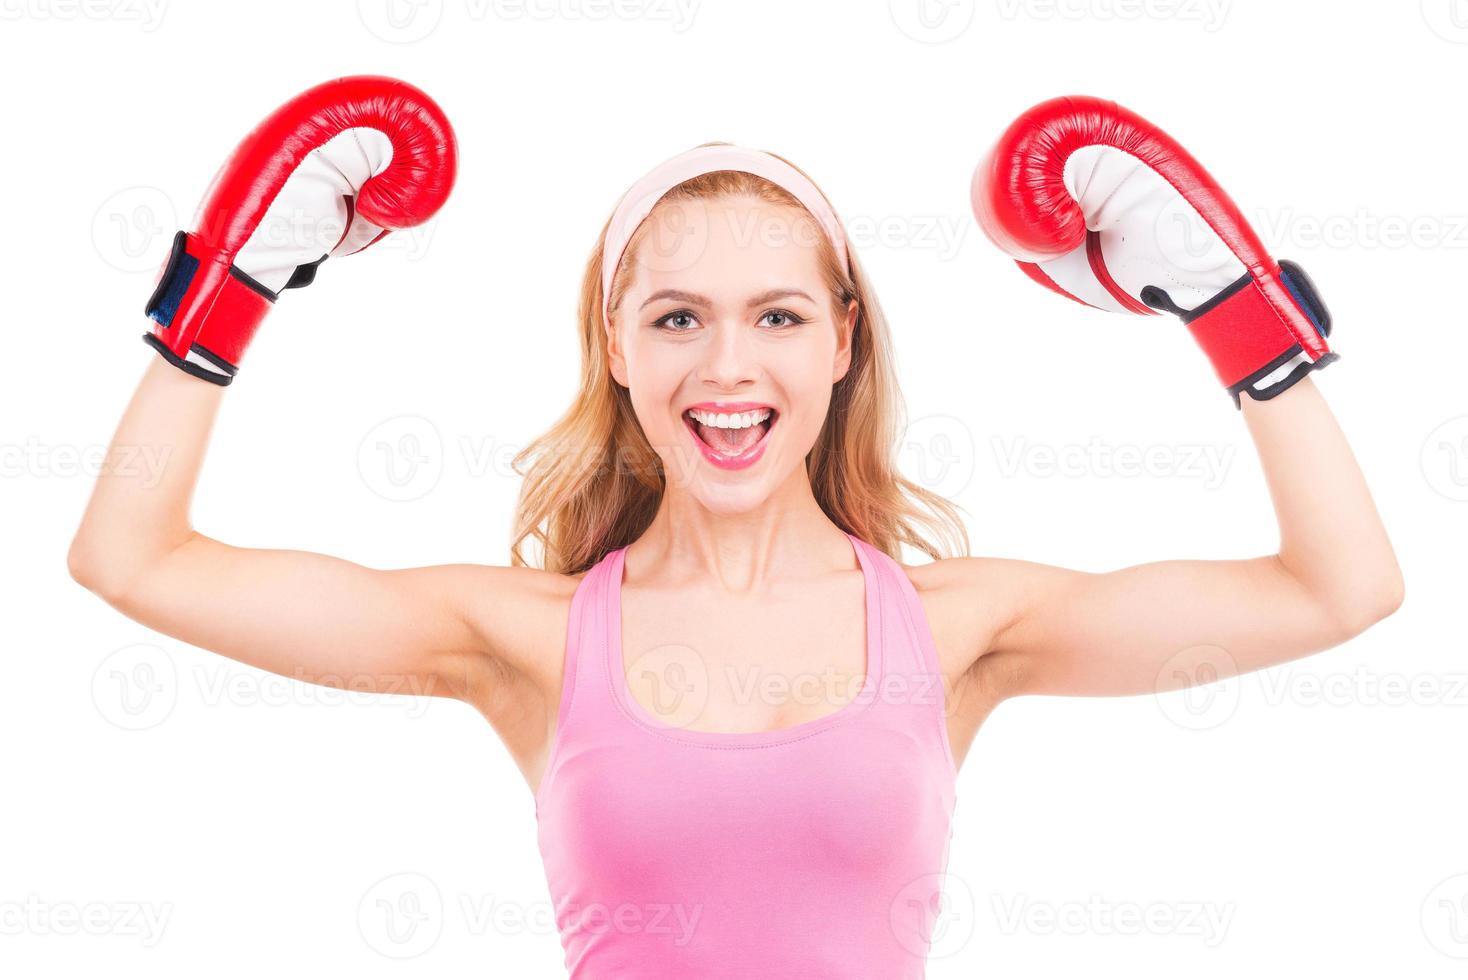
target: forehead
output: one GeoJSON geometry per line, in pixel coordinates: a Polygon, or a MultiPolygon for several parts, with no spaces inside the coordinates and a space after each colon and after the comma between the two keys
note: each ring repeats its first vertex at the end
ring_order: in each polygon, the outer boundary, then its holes
{"type": "Polygon", "coordinates": [[[711,296],[722,290],[743,292],[775,281],[817,283],[821,280],[820,245],[823,232],[804,209],[767,203],[754,197],[729,197],[659,202],[638,231],[639,238],[627,257],[633,269],[632,289],[645,292],[674,287],[696,290],[711,296]]]}

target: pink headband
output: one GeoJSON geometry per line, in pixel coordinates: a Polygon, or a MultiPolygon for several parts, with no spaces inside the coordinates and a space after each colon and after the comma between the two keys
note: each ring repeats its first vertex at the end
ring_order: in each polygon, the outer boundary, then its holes
{"type": "Polygon", "coordinates": [[[733,145],[715,145],[694,148],[664,161],[633,185],[620,199],[606,233],[602,272],[603,306],[604,323],[609,323],[608,301],[612,282],[630,238],[660,199],[676,185],[702,174],[723,170],[746,172],[769,180],[792,194],[821,225],[832,244],[843,267],[850,271],[843,231],[833,211],[815,185],[792,166],[766,152],[733,145]]]}

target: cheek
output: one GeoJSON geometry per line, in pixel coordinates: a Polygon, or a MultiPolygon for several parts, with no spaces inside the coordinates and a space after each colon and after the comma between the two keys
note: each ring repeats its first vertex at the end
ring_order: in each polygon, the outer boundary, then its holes
{"type": "Polygon", "coordinates": [[[633,341],[623,348],[627,383],[635,410],[645,423],[654,422],[654,416],[664,415],[686,374],[686,366],[680,363],[679,358],[655,347],[633,341]]]}
{"type": "Polygon", "coordinates": [[[633,381],[630,389],[632,406],[642,433],[657,454],[663,457],[666,466],[687,466],[686,461],[669,456],[686,452],[684,424],[676,411],[685,378],[684,374],[663,371],[649,373],[645,370],[631,372],[633,381]]]}
{"type": "Polygon", "coordinates": [[[832,385],[825,374],[807,374],[797,379],[790,379],[781,387],[786,403],[786,418],[782,421],[792,423],[789,428],[798,432],[803,441],[813,442],[824,424],[830,405],[832,385]]]}
{"type": "Polygon", "coordinates": [[[632,389],[632,404],[639,423],[646,435],[655,443],[665,441],[666,436],[673,431],[672,425],[676,420],[671,417],[672,413],[671,403],[672,393],[654,389],[644,384],[634,383],[632,389]]]}

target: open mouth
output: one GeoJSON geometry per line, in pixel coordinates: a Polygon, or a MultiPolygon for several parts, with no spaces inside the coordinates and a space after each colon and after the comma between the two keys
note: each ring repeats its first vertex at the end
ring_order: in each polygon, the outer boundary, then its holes
{"type": "Polygon", "coordinates": [[[717,465],[740,466],[752,464],[761,453],[768,436],[778,418],[778,413],[772,408],[762,408],[748,411],[727,413],[690,409],[683,413],[683,420],[706,457],[717,465]]]}

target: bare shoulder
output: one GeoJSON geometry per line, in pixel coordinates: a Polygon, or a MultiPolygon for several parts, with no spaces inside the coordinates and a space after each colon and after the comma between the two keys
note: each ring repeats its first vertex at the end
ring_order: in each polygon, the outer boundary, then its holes
{"type": "Polygon", "coordinates": [[[1025,592],[1034,585],[1029,570],[1035,567],[1030,563],[1008,559],[966,556],[939,560],[912,566],[902,565],[922,603],[945,676],[953,682],[975,668],[994,648],[994,640],[1018,615],[1025,592]]]}
{"type": "Polygon", "coordinates": [[[465,570],[464,615],[482,644],[484,671],[502,682],[509,680],[529,685],[545,695],[559,691],[570,602],[584,574],[568,575],[530,567],[460,566],[465,570]]]}
{"type": "Polygon", "coordinates": [[[956,760],[963,761],[977,732],[999,703],[1024,690],[1025,661],[1000,647],[1002,635],[1022,612],[1024,595],[1035,587],[1028,563],[987,557],[960,557],[911,566],[900,566],[909,578],[926,614],[944,677],[948,735],[956,760]]]}
{"type": "Polygon", "coordinates": [[[545,760],[561,691],[567,626],[571,602],[584,575],[568,575],[520,566],[451,565],[453,579],[450,586],[459,617],[472,637],[472,651],[461,659],[463,674],[456,693],[489,721],[532,786],[536,785],[545,760]]]}

